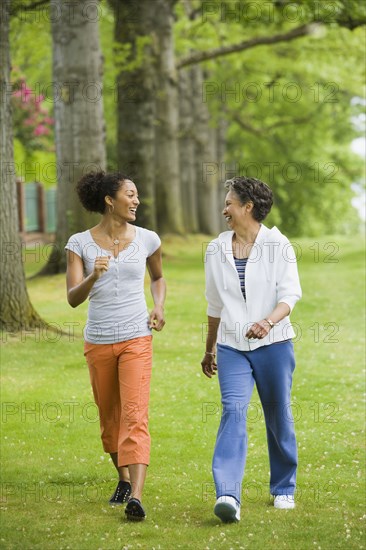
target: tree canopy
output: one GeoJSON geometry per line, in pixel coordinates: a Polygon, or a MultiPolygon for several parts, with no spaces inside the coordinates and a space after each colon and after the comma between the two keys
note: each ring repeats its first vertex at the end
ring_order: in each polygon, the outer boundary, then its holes
{"type": "MultiPolygon", "coordinates": [[[[165,169],[181,188],[182,204],[186,209],[185,190],[188,184],[184,178],[189,172],[194,180],[190,196],[196,191],[198,202],[206,200],[211,188],[217,186],[218,200],[211,200],[212,216],[220,216],[223,181],[234,174],[257,176],[270,184],[275,194],[275,205],[268,222],[278,224],[291,236],[354,231],[358,226],[357,214],[351,203],[353,182],[362,182],[362,159],[351,150],[351,142],[363,133],[362,120],[365,75],[364,64],[366,11],[364,3],[354,0],[250,0],[231,1],[181,0],[154,0],[157,22],[163,6],[173,13],[171,46],[175,69],[162,86],[161,72],[167,53],[161,53],[157,25],[143,27],[136,42],[124,34],[124,21],[137,22],[141,16],[133,1],[99,2],[97,12],[104,63],[103,93],[108,169],[125,169],[126,159],[136,157],[133,143],[123,142],[123,133],[117,131],[117,111],[123,100],[126,108],[120,115],[120,126],[142,104],[133,102],[136,89],[125,85],[133,82],[138,72],[149,70],[153,81],[149,91],[154,97],[151,143],[156,151],[169,151],[158,128],[164,123],[165,110],[172,117],[177,116],[163,105],[180,110],[177,129],[181,152],[179,174],[157,157],[145,165],[155,174],[151,181],[152,198],[157,204],[158,219],[150,222],[167,231],[174,220],[164,221],[168,188],[161,183],[165,169]],[[184,155],[183,146],[189,151],[189,138],[195,140],[195,168],[188,168],[189,155],[184,155]],[[182,107],[185,103],[195,114],[188,124],[182,120],[182,107]],[[205,125],[211,145],[203,147],[205,125]],[[179,95],[173,90],[179,86],[179,95]]],[[[48,1],[12,2],[11,39],[13,66],[23,74],[29,87],[46,95],[52,118],[51,65],[50,11],[48,1]]],[[[25,170],[38,160],[42,180],[42,165],[55,159],[52,149],[35,151],[25,170]]],[[[15,161],[23,170],[27,146],[15,140],[15,161]]],[[[215,231],[215,227],[187,221],[187,216],[183,216],[185,230],[215,231]]],[[[199,205],[192,207],[199,218],[205,215],[199,205]]],[[[164,130],[168,137],[171,126],[164,130]]],[[[44,181],[51,186],[55,181],[44,181]]],[[[176,192],[171,200],[177,201],[176,192]]]]}

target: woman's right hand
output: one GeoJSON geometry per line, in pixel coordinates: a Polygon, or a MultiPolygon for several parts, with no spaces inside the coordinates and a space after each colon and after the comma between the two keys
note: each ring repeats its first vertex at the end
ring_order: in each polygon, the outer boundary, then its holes
{"type": "Polygon", "coordinates": [[[104,273],[108,271],[109,267],[109,261],[111,256],[99,256],[101,257],[96,257],[94,265],[94,269],[92,275],[92,276],[94,280],[98,280],[104,273]]]}
{"type": "Polygon", "coordinates": [[[215,355],[209,354],[205,354],[202,361],[201,362],[202,370],[205,375],[210,378],[214,375],[216,374],[217,368],[216,359],[215,355]]]}

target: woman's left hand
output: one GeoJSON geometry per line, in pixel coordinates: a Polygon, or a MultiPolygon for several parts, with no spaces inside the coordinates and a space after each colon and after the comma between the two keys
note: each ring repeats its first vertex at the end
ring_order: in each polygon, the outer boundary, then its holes
{"type": "Polygon", "coordinates": [[[246,334],[246,338],[251,339],[253,338],[258,339],[262,339],[266,337],[270,331],[271,329],[271,325],[264,319],[260,321],[253,324],[249,329],[246,334]]]}
{"type": "Polygon", "coordinates": [[[157,305],[156,307],[155,305],[149,316],[149,327],[157,331],[161,331],[163,328],[165,324],[164,313],[164,308],[161,306],[157,305]]]}

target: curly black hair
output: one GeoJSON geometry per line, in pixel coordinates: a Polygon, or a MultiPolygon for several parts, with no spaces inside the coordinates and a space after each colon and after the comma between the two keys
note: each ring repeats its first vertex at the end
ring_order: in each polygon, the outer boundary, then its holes
{"type": "Polygon", "coordinates": [[[263,221],[270,211],[273,204],[273,193],[269,186],[265,183],[258,179],[241,176],[237,176],[225,182],[225,189],[234,191],[243,205],[249,202],[253,202],[253,207],[252,214],[254,219],[259,222],[263,221]]]}
{"type": "Polygon", "coordinates": [[[108,196],[114,198],[117,192],[122,187],[124,180],[130,180],[131,178],[119,172],[110,173],[101,172],[91,172],[84,175],[78,182],[76,188],[80,201],[84,208],[89,211],[104,214],[106,207],[105,197],[108,196]]]}

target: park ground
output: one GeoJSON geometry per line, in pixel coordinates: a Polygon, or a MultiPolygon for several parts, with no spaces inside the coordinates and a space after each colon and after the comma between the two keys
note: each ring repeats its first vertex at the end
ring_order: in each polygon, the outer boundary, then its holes
{"type": "MultiPolygon", "coordinates": [[[[1,347],[2,403],[1,434],[2,438],[1,521],[0,549],[9,550],[21,549],[57,550],[151,550],[280,549],[299,550],[362,549],[366,547],[365,536],[364,391],[364,240],[360,237],[331,236],[318,239],[297,239],[295,244],[304,296],[291,315],[298,335],[295,340],[297,364],[294,379],[292,407],[298,441],[299,460],[297,508],[289,511],[274,510],[268,491],[269,470],[263,417],[256,393],[248,412],[249,449],[242,498],[242,518],[239,524],[224,525],[213,515],[214,489],[211,474],[211,459],[220,413],[218,381],[206,379],[201,373],[200,364],[204,348],[205,318],[204,282],[202,253],[210,238],[203,236],[192,236],[185,238],[167,237],[163,240],[165,277],[168,285],[165,330],[154,336],[154,367],[151,392],[150,427],[152,438],[152,454],[144,496],[147,518],[143,524],[126,523],[122,508],[110,508],[107,503],[116,483],[113,467],[101,447],[97,417],[83,355],[82,329],[85,323],[86,303],[74,310],[66,303],[64,275],[28,279],[29,294],[36,309],[53,327],[62,329],[63,335],[48,329],[31,333],[3,334],[1,347]]],[[[24,250],[26,274],[30,276],[37,272],[47,258],[51,247],[35,243],[24,250]]]]}

